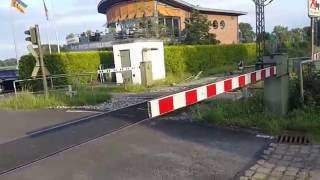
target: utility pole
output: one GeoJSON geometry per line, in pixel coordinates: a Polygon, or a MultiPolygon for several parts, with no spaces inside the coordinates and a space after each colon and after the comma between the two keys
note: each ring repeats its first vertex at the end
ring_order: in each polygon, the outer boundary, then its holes
{"type": "Polygon", "coordinates": [[[30,29],[24,32],[28,36],[24,39],[27,41],[32,42],[30,43],[32,44],[28,45],[28,49],[33,55],[36,59],[37,63],[36,62],[36,66],[33,71],[32,74],[33,78],[34,76],[35,78],[39,71],[39,66],[40,66],[43,82],[43,87],[46,98],[48,97],[48,89],[46,75],[50,74],[49,73],[45,66],[44,61],[44,57],[43,52],[40,35],[39,26],[37,25],[33,26],[35,27],[30,27],[30,29]],[[36,53],[32,45],[36,45],[38,48],[38,53],[36,53]]]}

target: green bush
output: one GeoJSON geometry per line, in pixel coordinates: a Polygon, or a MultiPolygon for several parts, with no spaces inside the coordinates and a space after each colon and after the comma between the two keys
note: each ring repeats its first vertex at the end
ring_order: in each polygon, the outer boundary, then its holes
{"type": "MultiPolygon", "coordinates": [[[[46,55],[44,59],[46,65],[51,75],[62,74],[75,74],[91,72],[96,72],[100,64],[104,64],[108,66],[112,66],[113,62],[113,53],[109,51],[94,51],[92,52],[76,52],[64,53],[58,54],[46,55]]],[[[30,78],[33,69],[35,65],[35,59],[30,55],[25,55],[27,56],[22,56],[20,62],[19,67],[20,79],[26,79],[30,78]]],[[[89,77],[85,77],[87,78],[81,79],[84,81],[88,80],[89,77]]]]}
{"type": "Polygon", "coordinates": [[[167,72],[174,74],[179,75],[186,73],[196,73],[200,71],[207,73],[219,73],[229,71],[236,68],[238,63],[242,60],[244,60],[246,64],[252,64],[255,62],[256,54],[255,44],[238,44],[236,45],[206,45],[170,46],[165,47],[165,60],[166,68],[167,72]]]}
{"type": "MultiPolygon", "coordinates": [[[[252,64],[255,62],[256,52],[254,44],[239,44],[235,45],[185,45],[165,46],[165,64],[167,73],[177,76],[181,76],[184,74],[193,74],[202,71],[207,74],[218,73],[234,70],[240,61],[244,60],[246,64],[252,64]]],[[[110,67],[113,65],[113,53],[108,51],[94,51],[90,52],[76,52],[48,55],[45,56],[45,64],[52,75],[57,74],[75,74],[87,72],[96,72],[100,64],[104,64],[110,67]]],[[[19,70],[21,79],[25,79],[30,78],[35,62],[34,58],[30,55],[21,57],[19,70]]],[[[63,82],[56,82],[53,84],[63,84],[67,82],[72,84],[72,79],[59,80],[63,82]]],[[[89,81],[89,77],[79,79],[83,82],[89,81]]]]}

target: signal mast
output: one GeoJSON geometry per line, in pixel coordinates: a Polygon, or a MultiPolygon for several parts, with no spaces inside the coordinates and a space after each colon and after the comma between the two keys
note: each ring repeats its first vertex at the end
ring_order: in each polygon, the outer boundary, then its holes
{"type": "Polygon", "coordinates": [[[273,0],[253,0],[254,4],[255,2],[256,10],[256,46],[257,58],[260,63],[262,63],[262,59],[264,55],[265,51],[265,11],[265,7],[269,5],[269,4],[273,2],[273,0]]]}

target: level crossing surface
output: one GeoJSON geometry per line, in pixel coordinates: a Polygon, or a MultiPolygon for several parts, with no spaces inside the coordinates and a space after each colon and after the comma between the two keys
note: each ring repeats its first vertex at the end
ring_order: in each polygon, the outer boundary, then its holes
{"type": "Polygon", "coordinates": [[[131,125],[148,118],[147,103],[142,103],[133,106],[90,118],[77,122],[70,123],[70,125],[66,124],[62,124],[61,126],[51,127],[47,129],[43,129],[37,132],[32,132],[26,137],[9,142],[0,145],[0,174],[2,174],[33,162],[42,159],[91,140],[113,132],[120,129],[131,125]]]}
{"type": "Polygon", "coordinates": [[[30,132],[28,136],[0,145],[0,175],[40,160],[89,141],[111,133],[121,129],[148,119],[157,117],[187,106],[195,104],[199,102],[216,96],[225,92],[231,91],[257,82],[276,75],[276,67],[271,67],[260,70],[243,75],[237,76],[211,84],[177,93],[173,91],[170,95],[125,108],[96,116],[79,121],[69,122],[68,123],[46,128],[34,132],[30,132]]]}

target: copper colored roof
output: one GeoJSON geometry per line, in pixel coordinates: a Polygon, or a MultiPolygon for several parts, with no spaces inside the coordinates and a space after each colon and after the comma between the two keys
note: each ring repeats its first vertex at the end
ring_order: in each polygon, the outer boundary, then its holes
{"type": "MultiPolygon", "coordinates": [[[[157,0],[160,2],[176,7],[190,11],[195,10],[197,10],[205,14],[220,14],[234,16],[246,15],[248,13],[246,12],[230,10],[215,9],[211,8],[206,8],[194,5],[189,3],[182,0],[157,0]]],[[[106,0],[101,0],[99,4],[98,5],[98,12],[102,14],[105,14],[107,10],[108,9],[113,5],[122,2],[130,2],[130,0],[106,0]]],[[[131,1],[135,1],[133,0],[131,0],[131,1]]]]}

